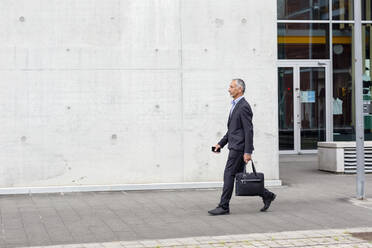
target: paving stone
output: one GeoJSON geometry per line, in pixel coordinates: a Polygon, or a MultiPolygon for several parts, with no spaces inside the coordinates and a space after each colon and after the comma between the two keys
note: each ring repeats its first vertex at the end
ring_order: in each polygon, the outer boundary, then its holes
{"type": "Polygon", "coordinates": [[[101,245],[105,248],[124,248],[124,246],[119,242],[108,242],[106,243],[102,243],[101,245]]]}
{"type": "Polygon", "coordinates": [[[83,244],[84,248],[104,248],[103,244],[99,243],[95,243],[97,244],[83,244]]]}
{"type": "Polygon", "coordinates": [[[67,248],[65,247],[70,248],[88,248],[84,245],[86,244],[73,244],[71,245],[63,245],[62,248],[67,248]]]}
{"type": "MultiPolygon", "coordinates": [[[[264,240],[265,235],[271,235],[275,241],[291,238],[312,238],[305,242],[310,245],[316,243],[313,238],[324,234],[320,229],[341,228],[348,227],[342,231],[353,230],[349,228],[358,227],[358,232],[372,230],[369,223],[372,218],[372,210],[354,203],[350,199],[354,197],[355,176],[334,174],[317,171],[316,156],[294,156],[293,161],[283,162],[281,155],[280,169],[282,181],[289,186],[272,189],[278,196],[267,213],[258,212],[263,203],[259,197],[233,197],[231,203],[231,214],[226,216],[208,216],[207,211],[215,206],[219,199],[222,190],[135,191],[131,192],[95,192],[59,194],[4,196],[0,197],[1,224],[4,231],[4,244],[9,245],[20,244],[27,245],[29,233],[34,232],[43,237],[34,241],[51,241],[56,245],[71,242],[80,243],[152,239],[174,238],[200,236],[216,236],[225,235],[228,242],[231,235],[244,234],[235,238],[236,242],[245,235],[256,234],[255,240],[264,240]],[[47,230],[50,240],[41,232],[41,225],[47,230]],[[277,233],[281,231],[291,231],[294,230],[305,230],[305,232],[291,232],[277,233]],[[312,234],[306,233],[310,229],[316,229],[312,234]]],[[[347,240],[335,230],[327,230],[330,236],[335,236],[340,240],[333,243],[358,242],[349,235],[347,240]]],[[[366,183],[372,183],[372,174],[366,174],[366,183]]],[[[367,191],[367,198],[371,198],[372,194],[367,191]]],[[[204,244],[201,239],[196,241],[204,244]]]]}
{"type": "MultiPolygon", "coordinates": [[[[269,236],[275,236],[281,233],[271,233],[266,236],[266,240],[257,241],[252,239],[250,240],[240,240],[243,236],[247,237],[248,236],[254,237],[254,235],[241,235],[221,236],[186,238],[172,240],[168,239],[160,240],[147,240],[127,242],[94,243],[86,244],[77,244],[76,246],[96,248],[96,247],[113,248],[131,247],[135,248],[144,247],[173,247],[171,246],[180,247],[231,247],[282,247],[286,248],[291,247],[330,247],[371,247],[371,243],[365,242],[362,240],[353,240],[353,243],[344,243],[352,235],[342,230],[327,230],[327,232],[323,232],[323,236],[319,236],[319,232],[310,230],[310,231],[293,232],[299,236],[303,236],[303,238],[289,238],[278,240],[274,240],[269,236]],[[311,237],[313,232],[316,232],[317,238],[311,237]],[[199,244],[198,240],[200,240],[204,243],[199,244]],[[205,243],[208,241],[209,239],[209,243],[205,243]]],[[[64,248],[74,248],[76,245],[65,245],[64,248]]],[[[286,232],[287,236],[291,236],[288,232],[286,232]]]]}
{"type": "MultiPolygon", "coordinates": [[[[19,218],[9,219],[12,217],[2,218],[2,226],[6,229],[12,229],[23,228],[23,222],[21,218],[19,218]]],[[[3,215],[5,215],[4,213],[3,215]]]]}
{"type": "Polygon", "coordinates": [[[140,242],[143,246],[148,247],[152,247],[159,246],[160,244],[158,240],[142,240],[144,241],[139,241],[139,244],[140,242]]]}
{"type": "Polygon", "coordinates": [[[145,247],[141,244],[133,244],[131,245],[126,245],[123,247],[128,248],[140,248],[145,247]]]}
{"type": "Polygon", "coordinates": [[[70,241],[71,243],[74,239],[73,237],[66,228],[62,227],[58,227],[56,228],[48,228],[47,231],[50,238],[53,242],[57,242],[57,243],[61,242],[65,242],[70,241]]]}

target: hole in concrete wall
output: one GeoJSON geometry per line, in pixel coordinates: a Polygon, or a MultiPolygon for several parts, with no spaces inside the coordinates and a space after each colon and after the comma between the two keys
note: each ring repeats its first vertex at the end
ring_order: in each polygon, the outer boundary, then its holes
{"type": "Polygon", "coordinates": [[[247,19],[245,18],[244,17],[241,21],[241,23],[245,24],[246,22],[247,24],[247,19]]]}
{"type": "Polygon", "coordinates": [[[114,20],[115,20],[115,17],[112,17],[109,19],[114,20]]]}
{"type": "Polygon", "coordinates": [[[27,139],[26,136],[22,136],[21,139],[22,142],[26,142],[27,139]]]}
{"type": "Polygon", "coordinates": [[[206,103],[205,107],[209,107],[208,103],[207,105],[206,103]]]}
{"type": "Polygon", "coordinates": [[[117,138],[117,135],[115,134],[114,134],[110,137],[114,140],[118,139],[117,138]]]}
{"type": "Polygon", "coordinates": [[[160,164],[156,164],[156,167],[159,168],[160,166],[160,164]]]}
{"type": "Polygon", "coordinates": [[[160,50],[156,48],[155,51],[156,52],[158,52],[160,50]]]}
{"type": "Polygon", "coordinates": [[[224,24],[224,20],[222,19],[216,18],[215,21],[216,27],[218,28],[223,26],[224,24]]]}
{"type": "Polygon", "coordinates": [[[158,109],[161,107],[157,104],[156,106],[155,104],[155,108],[158,109]]]}
{"type": "Polygon", "coordinates": [[[206,48],[203,50],[206,52],[208,52],[208,49],[206,48]]]}
{"type": "Polygon", "coordinates": [[[67,106],[67,109],[70,110],[72,108],[69,106],[67,106]]]}
{"type": "Polygon", "coordinates": [[[25,18],[22,16],[20,17],[19,18],[20,23],[21,22],[25,22],[25,18]]]}
{"type": "Polygon", "coordinates": [[[217,132],[216,136],[219,137],[223,134],[221,132],[217,132]]]}

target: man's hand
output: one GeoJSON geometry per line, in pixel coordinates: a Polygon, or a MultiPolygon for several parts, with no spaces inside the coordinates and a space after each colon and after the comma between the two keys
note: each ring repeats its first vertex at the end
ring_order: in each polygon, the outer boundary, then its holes
{"type": "Polygon", "coordinates": [[[215,150],[222,149],[220,148],[222,147],[218,144],[217,144],[214,146],[215,148],[216,149],[212,152],[216,153],[220,153],[215,150]]]}
{"type": "Polygon", "coordinates": [[[247,163],[251,160],[251,154],[245,153],[244,156],[244,162],[247,163]]]}

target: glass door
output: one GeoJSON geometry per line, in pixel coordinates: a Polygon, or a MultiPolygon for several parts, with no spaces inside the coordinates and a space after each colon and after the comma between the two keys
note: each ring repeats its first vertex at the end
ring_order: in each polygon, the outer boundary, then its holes
{"type": "Polygon", "coordinates": [[[280,153],[294,154],[303,153],[315,153],[317,150],[317,142],[322,141],[331,140],[331,122],[330,107],[331,97],[329,94],[331,87],[329,77],[329,61],[281,61],[278,70],[278,109],[279,147],[280,153]]]}
{"type": "Polygon", "coordinates": [[[294,104],[293,106],[294,100],[293,90],[294,82],[294,67],[278,67],[278,104],[279,126],[279,151],[295,151],[294,142],[294,104]]]}
{"type": "Polygon", "coordinates": [[[326,112],[325,95],[326,67],[300,67],[299,70],[300,78],[299,76],[300,90],[300,102],[299,100],[300,107],[299,112],[300,116],[300,150],[316,150],[318,141],[326,141],[326,112]]]}

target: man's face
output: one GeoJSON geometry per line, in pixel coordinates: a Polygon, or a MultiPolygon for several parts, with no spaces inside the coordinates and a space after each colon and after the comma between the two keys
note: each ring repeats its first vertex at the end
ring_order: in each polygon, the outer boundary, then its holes
{"type": "Polygon", "coordinates": [[[238,85],[236,84],[235,80],[230,83],[230,85],[229,90],[228,90],[230,94],[231,97],[235,99],[236,98],[241,95],[242,95],[243,91],[242,93],[242,88],[238,85]]]}

